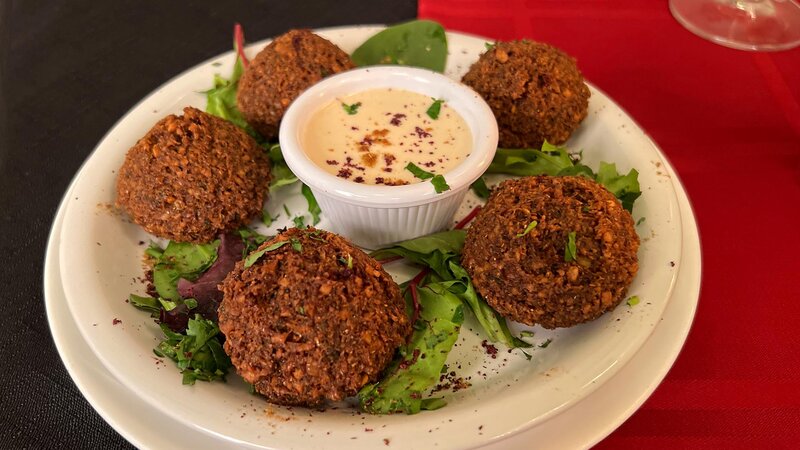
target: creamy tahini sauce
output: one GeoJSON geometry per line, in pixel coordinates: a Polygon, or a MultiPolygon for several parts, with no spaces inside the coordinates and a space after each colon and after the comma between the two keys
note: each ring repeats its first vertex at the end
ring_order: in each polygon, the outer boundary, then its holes
{"type": "Polygon", "coordinates": [[[410,161],[423,170],[435,174],[445,174],[468,157],[472,146],[472,137],[465,120],[444,101],[441,105],[438,118],[433,119],[426,113],[434,102],[431,97],[410,91],[388,88],[382,88],[365,91],[336,99],[313,114],[301,138],[304,151],[319,167],[341,178],[358,183],[381,185],[402,185],[421,181],[405,168],[410,161]]]}

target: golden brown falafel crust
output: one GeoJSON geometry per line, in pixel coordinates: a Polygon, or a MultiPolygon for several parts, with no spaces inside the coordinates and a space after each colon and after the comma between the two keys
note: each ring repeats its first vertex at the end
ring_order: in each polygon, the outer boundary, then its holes
{"type": "Polygon", "coordinates": [[[539,324],[546,328],[568,327],[595,319],[619,304],[638,270],[637,254],[639,242],[631,216],[614,196],[601,185],[583,177],[561,177],[539,176],[506,181],[493,191],[486,206],[478,215],[468,231],[463,252],[463,265],[471,276],[476,289],[490,305],[507,318],[530,325],[539,324]],[[565,262],[565,250],[570,232],[576,232],[577,259],[565,262]],[[538,224],[526,234],[519,236],[533,220],[538,224]]]}
{"type": "Polygon", "coordinates": [[[268,45],[252,60],[241,78],[237,95],[237,106],[248,122],[266,139],[271,140],[277,137],[280,121],[291,102],[302,92],[323,78],[355,67],[350,57],[333,43],[306,30],[292,30],[276,38],[268,45]]]}
{"type": "Polygon", "coordinates": [[[545,140],[553,144],[562,144],[568,139],[587,114],[590,92],[573,58],[556,48],[548,45],[527,40],[507,42],[498,42],[483,54],[463,77],[462,81],[478,92],[487,102],[497,118],[499,129],[499,146],[509,148],[532,148],[539,149],[545,140]]]}
{"type": "Polygon", "coordinates": [[[259,214],[267,195],[270,178],[270,163],[263,149],[241,129],[229,122],[188,106],[182,116],[170,115],[161,120],[129,150],[117,178],[117,206],[123,208],[137,224],[156,236],[177,241],[201,243],[212,241],[221,233],[237,229],[259,214]]]}
{"type": "Polygon", "coordinates": [[[334,234],[308,227],[304,230],[293,228],[262,244],[261,249],[280,241],[295,241],[268,252],[247,269],[240,261],[219,287],[225,295],[219,310],[219,326],[226,338],[224,347],[238,373],[270,402],[285,405],[319,406],[328,401],[339,401],[354,395],[367,383],[377,381],[382,371],[392,359],[395,351],[411,332],[411,324],[405,313],[405,305],[398,286],[376,261],[344,239],[334,234]]]}

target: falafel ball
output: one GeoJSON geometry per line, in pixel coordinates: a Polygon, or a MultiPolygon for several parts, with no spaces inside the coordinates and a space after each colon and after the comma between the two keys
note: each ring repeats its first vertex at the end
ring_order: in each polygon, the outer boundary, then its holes
{"type": "Polygon", "coordinates": [[[270,163],[267,156],[255,140],[234,124],[191,107],[186,107],[182,116],[170,115],[161,120],[129,150],[117,178],[117,206],[124,209],[135,222],[154,235],[176,241],[202,243],[211,241],[221,233],[234,230],[245,224],[260,213],[267,194],[270,177],[270,163]]]}
{"type": "Polygon", "coordinates": [[[224,296],[219,311],[219,326],[226,338],[224,347],[238,373],[270,402],[285,405],[320,406],[329,401],[339,401],[354,395],[367,383],[375,382],[411,332],[411,326],[399,288],[379,263],[338,235],[309,227],[305,229],[289,229],[261,246],[258,251],[266,250],[260,258],[248,268],[240,261],[220,286],[224,296]],[[275,248],[281,241],[288,244],[275,248]]]}
{"type": "Polygon", "coordinates": [[[483,54],[463,77],[461,81],[476,90],[488,103],[497,119],[499,130],[499,146],[509,148],[540,148],[545,140],[556,145],[564,143],[587,115],[590,92],[573,58],[553,46],[526,40],[506,42],[498,42],[483,54]]]}
{"type": "Polygon", "coordinates": [[[237,96],[237,105],[247,122],[266,139],[270,140],[277,137],[280,122],[287,108],[300,93],[327,76],[354,68],[354,64],[348,55],[333,43],[307,30],[292,30],[276,38],[260,52],[250,63],[240,80],[237,96]]]}
{"type": "Polygon", "coordinates": [[[463,265],[471,276],[476,290],[501,314],[515,321],[531,325],[539,324],[545,328],[568,327],[595,319],[619,304],[638,270],[637,254],[639,242],[631,215],[610,192],[597,182],[580,176],[538,176],[506,181],[496,188],[468,231],[463,251],[463,265]],[[571,233],[575,233],[575,259],[566,255],[571,233]]]}

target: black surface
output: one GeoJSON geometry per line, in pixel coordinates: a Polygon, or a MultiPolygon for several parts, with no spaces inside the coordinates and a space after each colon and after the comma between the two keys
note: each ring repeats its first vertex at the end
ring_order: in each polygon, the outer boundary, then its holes
{"type": "Polygon", "coordinates": [[[199,1],[183,4],[167,1],[4,1],[0,12],[0,225],[2,232],[0,278],[3,282],[0,316],[0,448],[126,448],[131,446],[102,420],[76,389],[55,350],[46,319],[42,287],[42,274],[46,240],[58,203],[74,174],[107,130],[144,96],[175,75],[207,58],[230,50],[233,22],[242,22],[249,42],[273,36],[295,27],[318,27],[364,23],[392,23],[413,18],[417,13],[415,0],[379,1],[199,1]]]}

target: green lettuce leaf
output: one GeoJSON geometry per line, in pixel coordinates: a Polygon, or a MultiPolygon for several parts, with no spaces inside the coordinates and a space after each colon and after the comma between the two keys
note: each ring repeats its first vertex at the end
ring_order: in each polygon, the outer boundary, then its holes
{"type": "Polygon", "coordinates": [[[183,375],[183,384],[194,384],[196,380],[207,381],[224,380],[228,369],[232,367],[231,361],[224,352],[218,336],[221,336],[219,328],[214,322],[202,318],[199,314],[193,319],[189,319],[185,334],[174,333],[166,324],[161,324],[161,328],[166,338],[159,343],[154,352],[157,356],[169,358],[176,362],[183,375]]]}
{"type": "Polygon", "coordinates": [[[479,197],[483,199],[488,199],[489,195],[490,195],[490,191],[483,177],[481,176],[470,186],[474,193],[479,197]]]}
{"type": "Polygon", "coordinates": [[[635,201],[641,194],[640,186],[638,180],[638,171],[632,169],[625,175],[619,174],[614,163],[601,162],[597,173],[587,166],[581,163],[579,157],[572,157],[564,147],[555,146],[545,142],[541,150],[529,149],[498,149],[487,172],[523,176],[547,175],[554,176],[584,176],[594,180],[603,185],[618,198],[625,209],[631,212],[635,201]]]}
{"type": "Polygon", "coordinates": [[[420,282],[420,286],[428,286],[435,283],[460,299],[473,313],[491,342],[501,342],[511,348],[531,346],[513,336],[508,329],[505,319],[492,309],[484,299],[477,294],[466,271],[459,263],[466,234],[466,230],[451,230],[400,242],[394,246],[372,252],[371,256],[379,260],[394,256],[401,256],[413,263],[429,268],[432,272],[420,282]]]}
{"type": "Polygon", "coordinates": [[[362,410],[374,414],[386,414],[400,412],[408,414],[415,414],[422,410],[438,409],[446,404],[441,398],[423,398],[424,394],[434,386],[438,381],[448,355],[457,339],[464,317],[463,305],[460,299],[446,288],[435,282],[417,290],[420,307],[420,314],[409,342],[398,350],[398,356],[386,371],[384,376],[379,382],[364,386],[358,393],[359,404],[362,410]]]}
{"type": "Polygon", "coordinates": [[[317,225],[319,223],[321,210],[318,203],[315,198],[310,188],[306,185],[302,183],[301,193],[305,198],[307,202],[308,206],[308,210],[312,217],[312,221],[313,225],[317,225]]]}
{"type": "Polygon", "coordinates": [[[244,65],[239,55],[240,53],[234,40],[234,47],[237,57],[230,78],[226,79],[217,74],[214,74],[213,87],[205,92],[207,100],[206,112],[229,121],[235,124],[243,129],[260,143],[264,141],[263,137],[252,128],[247,122],[238,108],[236,100],[238,87],[238,83],[244,71],[244,65]]]}
{"type": "Polygon", "coordinates": [[[401,242],[392,247],[380,249],[370,254],[375,259],[384,259],[394,256],[400,256],[414,263],[430,268],[442,279],[451,279],[452,275],[449,268],[448,261],[459,258],[464,244],[466,230],[449,230],[401,242]]]}
{"type": "Polygon", "coordinates": [[[167,300],[180,301],[180,296],[177,290],[177,282],[181,277],[191,281],[195,280],[201,273],[205,271],[216,261],[218,248],[220,241],[216,240],[211,243],[205,244],[182,243],[170,241],[157,260],[153,268],[153,283],[160,297],[167,300]]]}
{"type": "Polygon", "coordinates": [[[297,177],[294,174],[289,168],[282,155],[281,149],[279,144],[272,144],[269,148],[268,152],[272,163],[272,179],[270,185],[270,191],[280,187],[292,184],[298,181],[297,177]]]}

